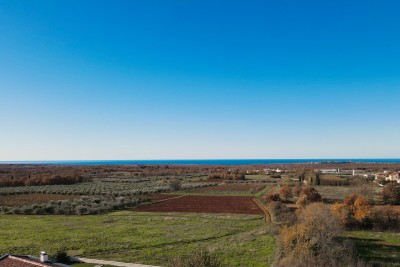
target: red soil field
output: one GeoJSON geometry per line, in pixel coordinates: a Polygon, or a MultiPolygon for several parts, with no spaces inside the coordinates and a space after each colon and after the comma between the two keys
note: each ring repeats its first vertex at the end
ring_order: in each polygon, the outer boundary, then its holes
{"type": "Polygon", "coordinates": [[[221,196],[199,196],[191,195],[164,201],[159,203],[158,203],[141,206],[134,209],[135,211],[154,212],[178,212],[201,213],[219,213],[242,214],[256,214],[263,215],[263,213],[252,200],[252,197],[221,196]]]}

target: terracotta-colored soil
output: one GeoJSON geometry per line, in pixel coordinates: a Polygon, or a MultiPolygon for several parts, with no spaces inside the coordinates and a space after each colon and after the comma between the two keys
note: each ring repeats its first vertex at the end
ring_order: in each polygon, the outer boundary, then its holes
{"type": "Polygon", "coordinates": [[[243,214],[258,214],[262,215],[263,213],[252,200],[252,197],[221,196],[199,196],[191,195],[164,201],[159,203],[141,206],[134,209],[135,211],[156,212],[182,212],[205,213],[220,213],[243,214]]]}

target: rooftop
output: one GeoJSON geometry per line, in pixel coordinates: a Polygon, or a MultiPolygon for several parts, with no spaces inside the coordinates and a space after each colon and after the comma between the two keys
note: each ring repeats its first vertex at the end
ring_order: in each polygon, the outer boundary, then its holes
{"type": "Polygon", "coordinates": [[[5,255],[0,257],[0,267],[42,267],[55,266],[59,266],[58,264],[54,264],[50,262],[42,263],[39,259],[29,256],[8,255],[5,255]]]}

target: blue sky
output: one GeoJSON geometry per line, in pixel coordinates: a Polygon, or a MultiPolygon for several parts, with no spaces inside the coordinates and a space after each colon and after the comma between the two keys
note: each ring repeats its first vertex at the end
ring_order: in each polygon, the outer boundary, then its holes
{"type": "Polygon", "coordinates": [[[400,32],[399,1],[140,1],[0,1],[0,160],[133,159],[274,158],[400,158],[400,32]]]}

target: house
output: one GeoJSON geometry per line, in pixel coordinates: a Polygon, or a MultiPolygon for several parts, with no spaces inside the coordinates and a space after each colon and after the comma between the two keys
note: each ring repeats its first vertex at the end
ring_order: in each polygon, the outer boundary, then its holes
{"type": "Polygon", "coordinates": [[[375,174],[375,180],[380,180],[391,181],[395,182],[400,183],[400,172],[389,172],[385,171],[384,173],[379,173],[375,174]]]}
{"type": "Polygon", "coordinates": [[[375,175],[375,180],[384,180],[387,176],[387,174],[385,173],[378,173],[376,174],[375,175]]]}
{"type": "Polygon", "coordinates": [[[395,182],[400,183],[400,172],[390,172],[392,173],[388,173],[385,179],[387,181],[397,181],[395,182]]]}
{"type": "Polygon", "coordinates": [[[7,254],[7,255],[0,256],[0,267],[49,267],[49,266],[57,267],[64,266],[62,267],[70,266],[65,264],[57,263],[52,263],[54,262],[48,260],[48,256],[47,253],[42,251],[40,255],[40,257],[29,256],[11,255],[7,254]]]}

